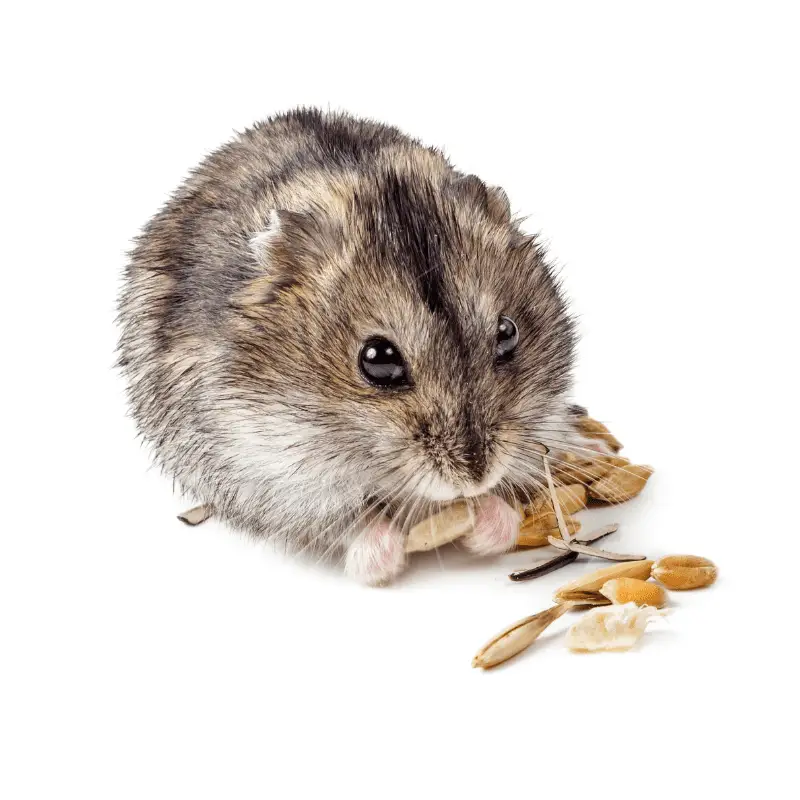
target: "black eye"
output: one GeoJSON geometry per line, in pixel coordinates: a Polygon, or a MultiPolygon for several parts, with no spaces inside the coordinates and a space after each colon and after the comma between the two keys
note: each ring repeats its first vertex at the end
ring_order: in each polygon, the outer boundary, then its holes
{"type": "Polygon", "coordinates": [[[360,370],[367,381],[375,386],[382,388],[396,388],[409,385],[410,381],[407,367],[404,360],[397,347],[387,339],[379,338],[374,338],[365,342],[360,350],[359,359],[360,370]]]}
{"type": "Polygon", "coordinates": [[[519,339],[519,334],[518,329],[514,321],[505,316],[501,316],[498,322],[496,346],[496,354],[498,359],[505,359],[509,357],[516,347],[519,339]]]}

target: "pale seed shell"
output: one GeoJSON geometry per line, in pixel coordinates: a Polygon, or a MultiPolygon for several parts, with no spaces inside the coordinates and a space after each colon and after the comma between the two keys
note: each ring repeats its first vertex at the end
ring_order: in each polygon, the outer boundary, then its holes
{"type": "Polygon", "coordinates": [[[643,489],[654,470],[650,466],[636,465],[630,465],[614,469],[600,479],[589,485],[588,490],[591,497],[610,503],[618,503],[626,501],[638,495],[643,489]]]}
{"type": "Polygon", "coordinates": [[[572,606],[569,602],[552,607],[532,616],[527,617],[512,624],[490,640],[487,644],[482,647],[474,657],[472,663],[472,667],[490,668],[505,661],[529,647],[544,630],[554,621],[564,614],[572,606]]]}
{"type": "Polygon", "coordinates": [[[203,504],[190,509],[178,515],[178,519],[190,526],[195,526],[201,524],[214,515],[214,509],[213,505],[207,504],[203,504]]]}
{"type": "Polygon", "coordinates": [[[616,532],[620,527],[618,523],[613,523],[608,525],[595,529],[588,533],[581,536],[578,543],[586,545],[590,544],[590,543],[616,532]]]}
{"type": "Polygon", "coordinates": [[[622,577],[607,581],[599,590],[600,594],[606,597],[614,604],[623,604],[631,602],[641,605],[647,605],[660,608],[667,604],[667,595],[662,587],[652,582],[636,578],[622,577]]]}
{"type": "Polygon", "coordinates": [[[591,572],[559,588],[555,594],[556,601],[561,603],[563,593],[574,591],[598,591],[607,581],[621,577],[631,577],[646,580],[649,576],[654,562],[650,560],[617,563],[591,572]]]}
{"type": "Polygon", "coordinates": [[[412,527],[408,535],[405,548],[407,553],[428,551],[434,549],[454,540],[470,532],[474,526],[474,516],[468,503],[462,500],[453,503],[438,513],[412,527]]]}
{"type": "Polygon", "coordinates": [[[550,535],[548,542],[553,546],[561,550],[572,550],[578,553],[587,555],[612,561],[627,562],[646,560],[646,556],[635,554],[625,554],[593,547],[574,540],[569,543],[564,542],[550,535]]]}
{"type": "Polygon", "coordinates": [[[669,589],[680,590],[686,590],[704,587],[713,584],[717,577],[717,568],[715,564],[706,558],[687,555],[676,555],[662,558],[654,566],[652,570],[652,576],[669,589]]]}

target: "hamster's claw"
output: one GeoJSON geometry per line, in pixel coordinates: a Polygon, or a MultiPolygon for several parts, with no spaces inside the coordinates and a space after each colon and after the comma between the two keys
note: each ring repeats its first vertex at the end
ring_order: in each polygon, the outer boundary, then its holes
{"type": "Polygon", "coordinates": [[[379,520],[366,527],[348,547],[345,562],[345,572],[347,576],[359,582],[373,586],[385,584],[389,582],[403,571],[406,565],[405,539],[401,532],[397,530],[387,520],[379,520]]]}
{"type": "Polygon", "coordinates": [[[475,522],[473,530],[462,539],[464,546],[476,555],[483,556],[505,553],[514,547],[518,538],[521,514],[501,498],[493,494],[475,500],[475,522]]]}

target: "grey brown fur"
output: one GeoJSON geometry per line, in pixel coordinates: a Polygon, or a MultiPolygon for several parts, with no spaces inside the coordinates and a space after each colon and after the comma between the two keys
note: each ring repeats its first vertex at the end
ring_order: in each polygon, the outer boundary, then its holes
{"type": "Polygon", "coordinates": [[[525,497],[535,491],[541,480],[538,440],[556,445],[570,433],[565,396],[570,384],[574,339],[573,326],[540,246],[511,219],[505,194],[455,170],[443,155],[390,127],[346,115],[299,109],[255,125],[205,159],[143,230],[131,257],[120,302],[120,359],[135,420],[160,465],[186,489],[236,527],[318,552],[338,555],[360,526],[377,514],[394,515],[402,525],[426,512],[452,488],[475,488],[494,475],[494,492],[525,497]],[[401,392],[377,389],[364,382],[356,363],[361,342],[373,335],[383,335],[397,343],[409,366],[414,386],[401,392]],[[500,313],[517,321],[520,344],[508,363],[494,363],[495,331],[500,313]]]}

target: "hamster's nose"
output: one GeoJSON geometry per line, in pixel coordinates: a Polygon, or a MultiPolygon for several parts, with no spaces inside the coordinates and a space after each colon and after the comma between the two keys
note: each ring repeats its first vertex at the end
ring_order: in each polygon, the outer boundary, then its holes
{"type": "Polygon", "coordinates": [[[483,435],[468,418],[462,428],[460,437],[462,459],[467,477],[475,484],[481,484],[487,470],[487,458],[486,443],[483,435]]]}

